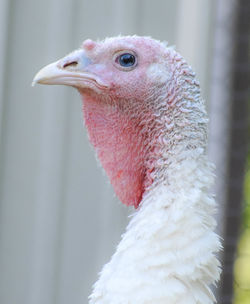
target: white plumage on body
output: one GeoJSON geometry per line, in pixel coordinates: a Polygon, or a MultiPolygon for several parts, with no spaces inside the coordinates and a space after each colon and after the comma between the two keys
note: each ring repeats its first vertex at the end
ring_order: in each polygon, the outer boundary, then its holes
{"type": "Polygon", "coordinates": [[[197,151],[199,159],[184,160],[177,168],[174,164],[168,173],[175,177],[168,186],[164,183],[157,186],[144,197],[140,207],[134,214],[120,243],[116,252],[109,263],[105,265],[95,286],[92,294],[90,303],[117,303],[161,303],[210,304],[216,302],[209,286],[219,279],[220,270],[218,261],[214,255],[220,248],[220,242],[217,235],[213,231],[215,227],[215,221],[212,215],[215,211],[215,200],[205,192],[213,179],[211,168],[206,158],[197,151]]]}

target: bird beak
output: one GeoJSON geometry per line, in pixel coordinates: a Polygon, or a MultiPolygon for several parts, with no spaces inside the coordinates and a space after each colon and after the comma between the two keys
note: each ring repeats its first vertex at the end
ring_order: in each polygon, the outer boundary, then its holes
{"type": "Polygon", "coordinates": [[[108,86],[96,75],[88,71],[88,67],[91,65],[92,61],[86,55],[82,49],[75,51],[61,59],[42,68],[36,75],[33,80],[32,85],[33,86],[37,83],[41,84],[54,85],[65,85],[72,86],[78,88],[88,88],[95,87],[104,88],[108,86]]]}

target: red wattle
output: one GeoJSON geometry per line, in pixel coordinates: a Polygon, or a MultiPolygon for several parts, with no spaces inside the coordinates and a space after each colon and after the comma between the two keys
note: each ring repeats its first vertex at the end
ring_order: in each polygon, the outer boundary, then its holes
{"type": "Polygon", "coordinates": [[[99,101],[92,97],[87,96],[83,98],[83,109],[84,117],[90,140],[96,151],[99,159],[109,178],[114,188],[116,194],[123,204],[132,205],[137,208],[141,200],[144,190],[145,168],[144,164],[145,154],[144,142],[140,130],[138,119],[131,119],[128,113],[120,112],[118,107],[99,101]]]}

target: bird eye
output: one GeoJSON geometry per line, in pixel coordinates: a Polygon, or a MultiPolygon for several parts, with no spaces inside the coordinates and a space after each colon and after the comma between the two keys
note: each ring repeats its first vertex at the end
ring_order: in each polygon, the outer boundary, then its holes
{"type": "Polygon", "coordinates": [[[120,65],[120,66],[125,67],[133,67],[135,65],[136,61],[136,59],[134,55],[129,53],[125,53],[118,56],[117,61],[120,65]]]}

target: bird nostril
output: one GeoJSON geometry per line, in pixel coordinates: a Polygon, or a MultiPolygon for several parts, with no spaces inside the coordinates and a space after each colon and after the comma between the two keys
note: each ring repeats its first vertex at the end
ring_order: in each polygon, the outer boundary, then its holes
{"type": "Polygon", "coordinates": [[[63,68],[74,67],[78,65],[78,62],[76,61],[71,61],[73,62],[68,62],[63,65],[63,68]]]}

